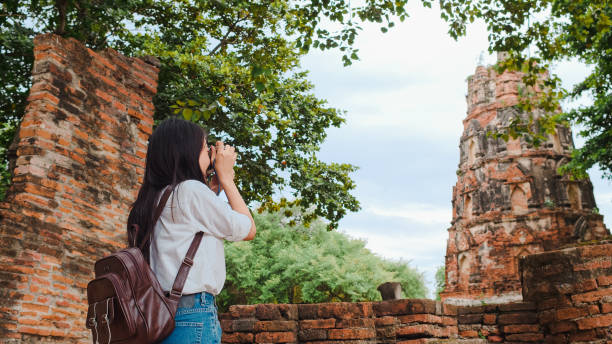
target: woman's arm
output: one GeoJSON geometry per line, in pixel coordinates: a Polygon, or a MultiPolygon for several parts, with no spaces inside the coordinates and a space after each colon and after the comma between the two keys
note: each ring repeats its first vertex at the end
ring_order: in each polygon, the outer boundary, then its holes
{"type": "Polygon", "coordinates": [[[251,222],[251,228],[244,240],[250,240],[254,239],[256,232],[256,226],[253,218],[234,181],[234,172],[233,167],[236,161],[237,155],[234,148],[228,145],[224,145],[222,141],[217,141],[214,154],[216,172],[220,183],[228,199],[230,205],[233,210],[244,215],[248,216],[251,222]]]}

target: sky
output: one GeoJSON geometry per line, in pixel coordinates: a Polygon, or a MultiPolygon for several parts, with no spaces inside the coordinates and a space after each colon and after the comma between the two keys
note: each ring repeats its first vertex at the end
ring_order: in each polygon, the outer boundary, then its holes
{"type": "MultiPolygon", "coordinates": [[[[346,123],[339,128],[331,128],[318,156],[324,161],[351,163],[360,169],[351,175],[357,186],[354,194],[361,203],[361,211],[349,214],[339,222],[339,230],[352,237],[367,240],[366,248],[385,258],[405,260],[424,274],[428,288],[433,291],[435,269],[443,265],[452,212],[451,195],[459,160],[459,139],[463,130],[462,121],[466,116],[466,78],[474,72],[479,60],[487,64],[495,63],[495,57],[487,54],[487,35],[484,23],[476,23],[468,27],[467,36],[456,42],[448,36],[446,24],[439,17],[438,8],[426,9],[417,5],[410,8],[411,17],[383,34],[377,25],[365,25],[354,45],[359,49],[360,60],[347,67],[343,67],[340,53],[335,51],[312,51],[302,61],[302,67],[310,71],[309,78],[315,86],[314,93],[333,107],[345,110],[346,123]]],[[[595,168],[590,171],[596,200],[607,227],[612,227],[612,183],[601,179],[601,172],[595,168]]],[[[553,71],[558,73],[567,87],[585,77],[588,68],[575,61],[557,65],[553,71]]],[[[574,135],[577,147],[584,141],[574,135]]]]}

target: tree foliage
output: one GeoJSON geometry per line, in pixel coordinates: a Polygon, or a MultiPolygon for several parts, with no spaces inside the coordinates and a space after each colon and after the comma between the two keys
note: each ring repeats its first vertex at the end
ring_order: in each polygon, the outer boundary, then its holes
{"type": "Polygon", "coordinates": [[[108,1],[78,0],[7,0],[2,3],[0,15],[0,39],[3,43],[0,61],[0,116],[3,122],[20,119],[23,115],[32,65],[32,39],[36,34],[51,32],[67,37],[75,37],[94,50],[111,47],[129,56],[154,55],[162,60],[157,96],[154,100],[157,121],[171,115],[180,115],[208,128],[213,138],[222,139],[236,147],[239,153],[238,184],[248,202],[258,201],[265,209],[278,209],[286,204],[297,205],[310,211],[302,212],[298,220],[308,222],[319,216],[329,219],[331,228],[349,211],[359,210],[359,202],[349,193],[355,186],[349,175],[356,168],[349,164],[321,162],[317,157],[318,148],[326,136],[325,130],[332,126],[340,126],[344,121],[341,112],[312,95],[313,86],[307,79],[307,73],[300,68],[299,58],[311,49],[338,49],[344,52],[343,61],[346,66],[359,57],[353,44],[363,22],[378,22],[384,32],[394,25],[393,19],[403,20],[408,16],[404,9],[405,0],[367,0],[358,5],[351,5],[349,0],[301,1],[275,0],[174,0],[130,0],[108,1]],[[292,200],[272,198],[282,189],[292,200]]]}
{"type": "Polygon", "coordinates": [[[517,70],[525,73],[524,82],[527,87],[539,86],[544,92],[539,93],[525,92],[521,105],[527,112],[538,106],[550,114],[530,123],[516,120],[503,134],[526,137],[537,144],[559,124],[576,123],[582,129],[579,134],[587,140],[583,148],[574,150],[572,162],[561,170],[577,177],[585,177],[587,169],[598,163],[607,178],[612,178],[612,6],[608,0],[440,0],[441,15],[450,25],[449,34],[455,38],[466,34],[466,25],[478,19],[485,20],[489,33],[489,52],[504,51],[509,53],[509,58],[498,65],[498,70],[517,70]],[[559,78],[555,74],[538,84],[538,77],[556,63],[574,58],[591,67],[589,75],[570,90],[561,89],[559,78]],[[557,113],[560,100],[584,97],[589,99],[588,103],[564,113],[557,113]]]}
{"type": "Polygon", "coordinates": [[[445,286],[445,267],[444,265],[439,267],[436,271],[435,276],[435,296],[436,300],[440,300],[440,293],[444,292],[445,286]]]}
{"type": "Polygon", "coordinates": [[[342,233],[334,231],[327,231],[324,223],[315,220],[309,228],[298,225],[290,231],[281,213],[264,213],[255,217],[258,230],[256,238],[250,242],[225,243],[227,279],[223,290],[218,299],[223,310],[233,304],[278,303],[307,303],[380,300],[381,296],[377,290],[378,285],[385,282],[394,281],[401,283],[405,298],[423,298],[427,294],[422,274],[409,266],[406,262],[385,260],[366,249],[364,241],[352,239],[342,233]]]}

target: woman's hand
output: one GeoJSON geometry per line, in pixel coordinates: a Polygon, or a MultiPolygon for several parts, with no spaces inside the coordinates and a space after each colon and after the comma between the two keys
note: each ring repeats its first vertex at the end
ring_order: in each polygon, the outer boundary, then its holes
{"type": "Polygon", "coordinates": [[[208,145],[209,159],[210,162],[205,174],[205,178],[207,182],[208,187],[214,192],[218,195],[222,188],[220,184],[218,176],[215,172],[213,167],[216,159],[216,149],[215,144],[208,145]]]}
{"type": "Polygon", "coordinates": [[[221,185],[223,186],[228,183],[233,183],[235,173],[233,168],[236,162],[237,154],[234,147],[228,145],[224,145],[222,141],[217,141],[216,144],[215,149],[213,153],[215,157],[215,167],[218,178],[221,185]]]}
{"type": "Polygon", "coordinates": [[[215,155],[215,167],[219,181],[223,188],[228,199],[230,205],[233,210],[249,217],[251,223],[251,227],[248,234],[244,240],[251,240],[255,237],[256,231],[256,226],[253,218],[249,210],[233,180],[235,175],[233,167],[234,167],[237,157],[237,153],[235,152],[235,148],[228,145],[224,145],[220,140],[216,142],[214,153],[215,155]]]}

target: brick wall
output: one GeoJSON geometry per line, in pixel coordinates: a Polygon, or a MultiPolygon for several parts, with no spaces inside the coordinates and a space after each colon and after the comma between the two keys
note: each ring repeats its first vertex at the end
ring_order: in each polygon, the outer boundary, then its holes
{"type": "Polygon", "coordinates": [[[612,343],[612,242],[603,244],[583,246],[532,255],[521,260],[521,272],[523,283],[523,295],[525,299],[532,300],[536,303],[538,316],[546,342],[553,343],[574,343],[578,342],[601,343],[612,343]]]}
{"type": "Polygon", "coordinates": [[[543,337],[537,316],[535,304],[527,302],[516,302],[504,304],[473,306],[462,306],[457,308],[457,317],[459,338],[468,339],[466,338],[482,339],[489,343],[505,343],[528,342],[535,343],[542,342],[543,337]]]}
{"type": "Polygon", "coordinates": [[[147,139],[151,132],[153,111],[152,99],[157,87],[158,64],[154,58],[146,60],[127,58],[110,49],[96,53],[73,39],[64,39],[51,34],[35,37],[33,81],[26,110],[14,148],[17,155],[13,180],[5,201],[0,204],[0,338],[6,343],[35,342],[90,343],[89,335],[84,326],[86,303],[84,289],[91,278],[94,261],[123,246],[125,242],[125,225],[129,208],[135,197],[144,166],[147,139]]]}
{"type": "Polygon", "coordinates": [[[220,316],[224,333],[222,343],[360,343],[397,343],[406,344],[429,343],[496,343],[541,342],[543,338],[534,303],[516,303],[493,305],[469,306],[458,306],[446,304],[438,301],[417,299],[407,299],[390,301],[366,303],[336,303],[293,305],[266,305],[232,306],[229,311],[220,316]]]}
{"type": "Polygon", "coordinates": [[[242,306],[231,306],[229,312],[219,315],[224,333],[222,343],[330,343],[334,342],[351,343],[393,343],[421,338],[449,338],[457,335],[457,320],[443,314],[441,302],[411,299],[382,302],[304,304],[294,305],[275,305],[271,304],[242,306]]]}

